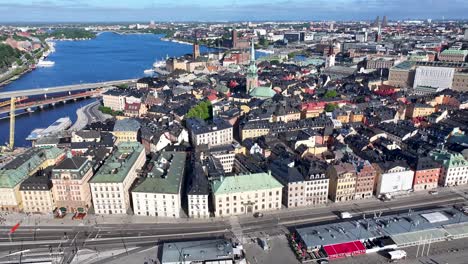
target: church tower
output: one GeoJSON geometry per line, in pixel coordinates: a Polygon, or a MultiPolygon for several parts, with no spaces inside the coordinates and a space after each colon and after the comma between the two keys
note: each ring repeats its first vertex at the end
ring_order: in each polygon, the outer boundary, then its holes
{"type": "Polygon", "coordinates": [[[335,57],[334,46],[331,42],[328,49],[329,50],[325,52],[325,68],[327,68],[335,66],[335,57]]]}
{"type": "Polygon", "coordinates": [[[258,70],[256,66],[255,59],[255,53],[254,42],[252,38],[251,43],[251,47],[250,64],[247,70],[246,79],[246,92],[248,93],[254,88],[258,86],[258,70]]]}

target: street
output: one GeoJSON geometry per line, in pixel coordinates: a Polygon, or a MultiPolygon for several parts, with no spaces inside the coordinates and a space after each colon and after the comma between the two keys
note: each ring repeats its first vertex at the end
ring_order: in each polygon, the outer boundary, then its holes
{"type": "MultiPolygon", "coordinates": [[[[77,251],[88,249],[102,251],[120,248],[137,248],[142,249],[153,246],[162,241],[214,237],[231,236],[231,226],[228,218],[212,219],[203,221],[192,219],[167,219],[151,223],[141,223],[137,216],[109,217],[104,218],[93,216],[88,216],[89,220],[77,221],[67,221],[60,219],[54,219],[30,221],[25,220],[22,226],[11,236],[12,242],[9,242],[8,232],[14,221],[13,217],[6,216],[7,225],[0,228],[0,262],[13,258],[10,254],[24,250],[31,250],[36,254],[54,252],[63,256],[65,263],[72,260],[77,251]]],[[[463,192],[447,189],[434,196],[423,194],[415,194],[388,202],[384,202],[374,199],[343,204],[333,204],[329,206],[314,208],[287,209],[268,213],[262,218],[254,218],[249,215],[239,216],[239,223],[246,240],[265,235],[272,237],[285,234],[288,228],[299,225],[340,221],[337,215],[339,211],[350,211],[357,219],[363,214],[369,214],[381,210],[385,213],[405,212],[409,209],[418,210],[447,206],[466,201],[462,196],[463,192]]],[[[28,256],[32,252],[28,252],[23,255],[28,256]]]]}

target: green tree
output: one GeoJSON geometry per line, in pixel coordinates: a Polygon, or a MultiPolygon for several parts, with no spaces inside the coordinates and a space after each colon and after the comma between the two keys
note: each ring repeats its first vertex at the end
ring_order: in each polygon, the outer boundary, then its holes
{"type": "Polygon", "coordinates": [[[186,116],[186,118],[199,118],[205,120],[211,119],[212,117],[212,106],[210,101],[203,101],[198,104],[190,109],[186,116]]]}
{"type": "Polygon", "coordinates": [[[334,90],[329,90],[325,93],[324,97],[327,98],[335,98],[337,96],[337,92],[334,90]]]}
{"type": "Polygon", "coordinates": [[[329,103],[330,104],[326,104],[325,107],[325,111],[328,112],[332,112],[338,107],[337,104],[329,103]]]}

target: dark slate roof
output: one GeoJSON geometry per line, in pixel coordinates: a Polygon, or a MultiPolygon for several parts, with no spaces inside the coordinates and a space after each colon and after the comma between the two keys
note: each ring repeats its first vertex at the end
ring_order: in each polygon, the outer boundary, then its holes
{"type": "Polygon", "coordinates": [[[45,169],[37,171],[34,175],[28,177],[21,183],[20,188],[21,191],[26,190],[30,190],[37,191],[41,190],[45,191],[49,191],[52,187],[52,183],[50,179],[51,171],[53,167],[51,166],[45,169]]]}
{"type": "Polygon", "coordinates": [[[64,159],[61,163],[54,167],[56,168],[53,169],[62,170],[76,170],[80,168],[87,160],[86,158],[82,157],[71,157],[73,158],[68,158],[64,159]]]}
{"type": "Polygon", "coordinates": [[[198,162],[194,162],[192,166],[192,171],[190,179],[190,181],[188,189],[188,195],[208,195],[209,193],[209,183],[207,178],[203,170],[202,165],[198,162]]]}

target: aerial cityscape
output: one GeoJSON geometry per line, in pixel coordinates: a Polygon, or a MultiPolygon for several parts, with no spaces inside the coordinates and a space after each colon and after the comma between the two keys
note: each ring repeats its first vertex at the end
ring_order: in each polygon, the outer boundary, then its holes
{"type": "Polygon", "coordinates": [[[179,264],[200,263],[291,264],[304,263],[467,263],[468,247],[468,2],[438,3],[431,1],[310,1],[279,1],[189,2],[163,4],[155,1],[103,1],[98,5],[91,1],[29,1],[19,4],[0,1],[0,99],[0,264],[25,263],[104,263],[179,264]]]}

